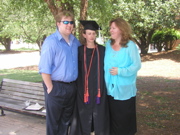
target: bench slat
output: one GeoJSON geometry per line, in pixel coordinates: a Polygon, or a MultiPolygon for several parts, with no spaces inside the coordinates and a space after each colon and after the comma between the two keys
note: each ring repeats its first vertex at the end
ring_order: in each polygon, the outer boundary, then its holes
{"type": "MultiPolygon", "coordinates": [[[[5,98],[10,99],[14,101],[14,100],[19,101],[22,103],[23,103],[28,100],[33,104],[38,103],[43,106],[45,106],[45,102],[43,99],[41,100],[32,99],[31,97],[31,99],[27,98],[25,99],[24,97],[10,96],[6,94],[0,94],[0,101],[3,101],[1,100],[5,98]]],[[[1,102],[0,105],[1,107],[1,102]]],[[[44,98],[43,96],[42,98],[44,98]]],[[[24,103],[23,105],[25,105],[24,103]]]]}
{"type": "Polygon", "coordinates": [[[8,95],[11,96],[15,96],[10,98],[12,98],[21,97],[25,99],[33,99],[40,100],[44,100],[44,96],[42,95],[31,95],[24,93],[12,92],[8,93],[5,89],[3,92],[2,90],[2,94],[8,95]]]}
{"type": "Polygon", "coordinates": [[[41,87],[43,85],[41,83],[37,83],[24,81],[17,80],[9,79],[4,78],[3,81],[4,82],[9,82],[14,83],[27,85],[32,86],[37,86],[41,87]]]}
{"type": "Polygon", "coordinates": [[[8,82],[3,82],[3,84],[2,88],[3,90],[3,86],[15,87],[19,88],[30,89],[38,90],[42,90],[43,87],[42,84],[38,84],[38,86],[30,85],[32,86],[28,85],[20,84],[8,82]]]}
{"type": "Polygon", "coordinates": [[[23,93],[27,93],[31,95],[37,94],[35,95],[40,95],[44,96],[44,91],[41,87],[41,90],[37,90],[27,89],[18,88],[14,87],[4,86],[2,88],[2,92],[4,90],[5,91],[9,91],[9,93],[14,91],[17,92],[23,93]]]}
{"type": "Polygon", "coordinates": [[[0,94],[0,106],[6,109],[30,114],[34,114],[38,115],[45,116],[46,114],[40,111],[31,111],[22,109],[25,107],[25,101],[29,100],[31,103],[32,104],[38,103],[44,107],[45,107],[44,94],[44,90],[42,84],[43,83],[37,83],[24,81],[9,79],[4,78],[1,84],[2,84],[0,94]]]}
{"type": "Polygon", "coordinates": [[[5,99],[1,98],[0,101],[0,106],[3,106],[3,109],[11,110],[16,111],[23,113],[30,114],[34,114],[43,116],[47,115],[41,111],[43,110],[34,111],[30,110],[31,111],[23,109],[25,108],[25,105],[22,103],[18,101],[17,102],[13,102],[15,101],[10,99],[4,98],[5,99]]]}

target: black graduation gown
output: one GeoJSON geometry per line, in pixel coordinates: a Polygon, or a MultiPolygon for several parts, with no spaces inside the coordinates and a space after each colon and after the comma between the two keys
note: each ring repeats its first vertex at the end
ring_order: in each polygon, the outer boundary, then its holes
{"type": "MultiPolygon", "coordinates": [[[[105,84],[104,75],[104,57],[105,47],[100,45],[98,45],[99,52],[100,56],[100,85],[101,93],[100,104],[97,104],[96,101],[98,82],[98,76],[97,51],[95,50],[91,68],[89,76],[89,90],[90,100],[89,104],[85,104],[84,101],[84,73],[85,75],[84,66],[84,45],[78,48],[78,68],[79,70],[77,82],[77,88],[78,86],[76,105],[74,113],[70,130],[70,135],[90,135],[91,131],[95,131],[95,135],[109,135],[109,113],[107,97],[105,84]]],[[[86,48],[86,52],[87,70],[89,67],[89,65],[93,49],[89,48],[86,48]]]]}

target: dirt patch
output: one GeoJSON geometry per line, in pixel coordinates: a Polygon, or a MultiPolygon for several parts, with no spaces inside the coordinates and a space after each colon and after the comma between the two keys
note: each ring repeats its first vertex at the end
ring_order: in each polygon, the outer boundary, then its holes
{"type": "Polygon", "coordinates": [[[150,53],[146,55],[142,55],[141,58],[142,58],[142,62],[147,61],[151,61],[164,59],[168,59],[173,61],[180,62],[180,51],[178,50],[171,50],[167,52],[166,51],[154,53],[150,53]]]}
{"type": "Polygon", "coordinates": [[[20,67],[14,68],[12,69],[25,70],[29,70],[38,71],[38,66],[28,66],[24,67],[20,67]]]}
{"type": "MultiPolygon", "coordinates": [[[[142,61],[142,68],[138,73],[137,86],[138,90],[137,97],[137,118],[138,130],[137,135],[179,135],[180,131],[180,97],[179,99],[180,93],[180,51],[173,50],[166,52],[154,53],[142,56],[141,55],[142,61]]],[[[27,67],[15,68],[22,70],[38,70],[37,66],[29,66],[27,67]]]]}

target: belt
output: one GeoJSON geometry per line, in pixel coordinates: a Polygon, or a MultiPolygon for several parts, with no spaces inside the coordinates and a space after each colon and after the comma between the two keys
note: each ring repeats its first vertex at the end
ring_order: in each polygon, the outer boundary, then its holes
{"type": "Polygon", "coordinates": [[[60,83],[69,84],[74,83],[76,81],[66,82],[60,81],[56,81],[52,80],[52,81],[60,83]]]}

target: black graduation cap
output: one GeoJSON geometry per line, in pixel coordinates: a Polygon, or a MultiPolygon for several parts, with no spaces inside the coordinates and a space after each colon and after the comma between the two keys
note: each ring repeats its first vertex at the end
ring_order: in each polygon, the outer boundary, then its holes
{"type": "Polygon", "coordinates": [[[98,30],[102,30],[101,29],[97,23],[96,21],[91,21],[87,20],[89,21],[85,20],[80,20],[80,23],[84,26],[84,30],[88,30],[86,29],[92,30],[96,30],[94,31],[98,30]]]}

